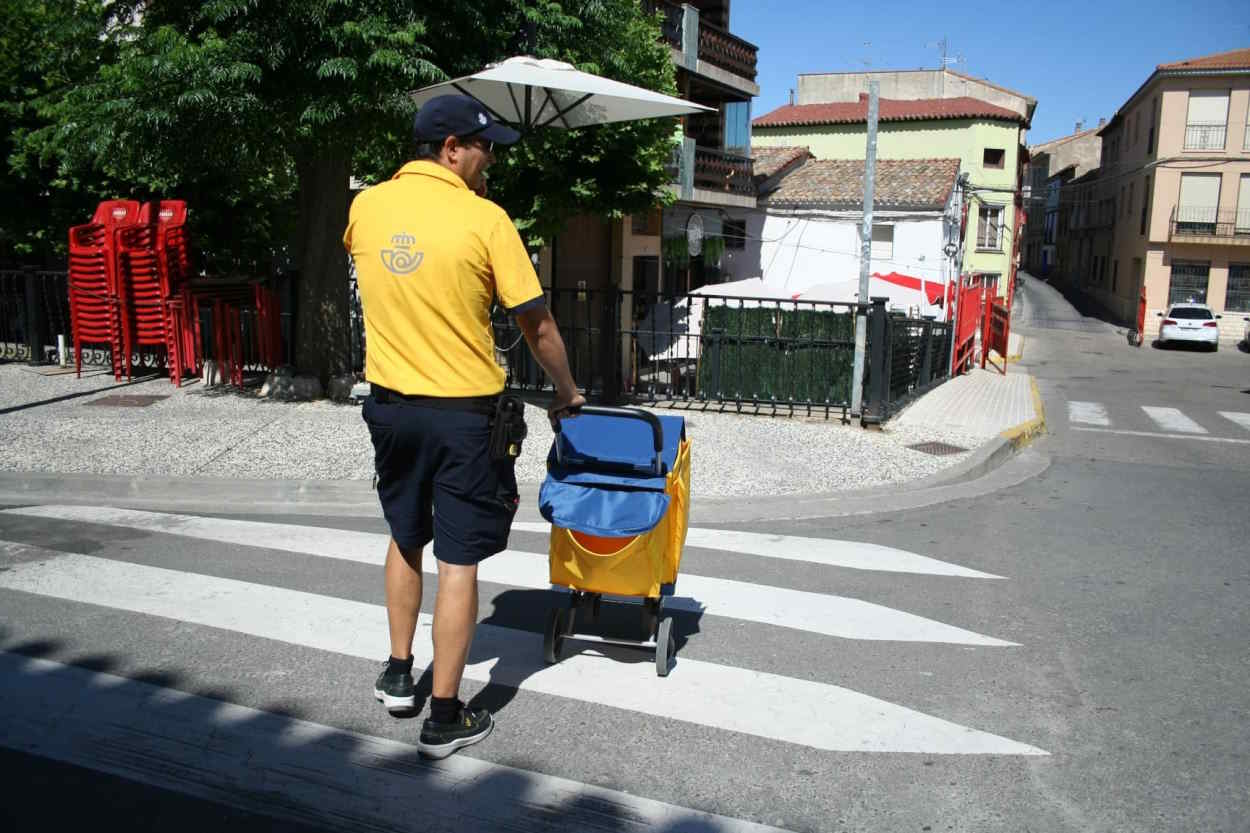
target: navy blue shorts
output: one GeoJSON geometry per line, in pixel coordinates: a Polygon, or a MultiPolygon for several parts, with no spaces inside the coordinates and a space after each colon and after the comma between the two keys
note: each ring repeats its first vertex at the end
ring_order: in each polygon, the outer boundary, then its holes
{"type": "Polygon", "coordinates": [[[448,564],[471,565],[505,549],[518,502],[514,460],[492,461],[489,454],[489,417],[482,413],[426,407],[398,401],[378,403],[372,395],[365,399],[362,412],[374,445],[378,495],[393,538],[402,550],[417,549],[433,541],[435,558],[448,564]]]}

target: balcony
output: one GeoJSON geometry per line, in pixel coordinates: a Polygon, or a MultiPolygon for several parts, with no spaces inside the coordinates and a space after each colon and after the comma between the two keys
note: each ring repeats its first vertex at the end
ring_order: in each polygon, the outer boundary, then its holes
{"type": "MultiPolygon", "coordinates": [[[[757,73],[757,47],[750,43],[708,23],[698,22],[697,60],[754,83],[757,73]]],[[[666,0],[644,0],[644,7],[651,11],[658,11],[663,15],[662,38],[675,49],[685,52],[685,10],[682,5],[666,0]]],[[[697,10],[691,9],[693,20],[698,21],[697,10]]]]}
{"type": "Polygon", "coordinates": [[[1173,209],[1170,220],[1169,240],[1174,242],[1193,243],[1210,243],[1226,245],[1250,245],[1250,210],[1221,210],[1211,207],[1182,206],[1173,209]]]}
{"type": "Polygon", "coordinates": [[[694,187],[701,190],[718,192],[753,198],[756,194],[753,178],[753,164],[750,158],[733,155],[717,149],[696,146],[694,165],[694,187]]]}
{"type": "Polygon", "coordinates": [[[1187,151],[1192,150],[1221,150],[1225,148],[1227,128],[1224,122],[1196,122],[1187,124],[1183,149],[1187,151]]]}
{"type": "Polygon", "coordinates": [[[687,138],[682,146],[677,146],[667,167],[675,193],[680,200],[719,205],[754,208],[756,204],[756,189],[753,178],[753,163],[751,159],[726,152],[722,149],[698,146],[693,139],[687,138]]]}

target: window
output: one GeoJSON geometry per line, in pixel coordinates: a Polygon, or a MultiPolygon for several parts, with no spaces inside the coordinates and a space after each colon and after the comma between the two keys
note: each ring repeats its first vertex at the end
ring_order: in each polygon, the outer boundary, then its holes
{"type": "Polygon", "coordinates": [[[661,223],[660,210],[654,209],[649,211],[631,215],[631,230],[633,235],[642,236],[659,236],[661,223]]]}
{"type": "Polygon", "coordinates": [[[1118,260],[1113,260],[1112,279],[1112,293],[1116,292],[1118,287],[1118,260]]]}
{"type": "Polygon", "coordinates": [[[1229,94],[1228,90],[1192,90],[1189,95],[1188,110],[1184,150],[1223,150],[1225,146],[1229,94]]]}
{"type": "Polygon", "coordinates": [[[1147,142],[1147,147],[1146,151],[1148,155],[1154,153],[1154,144],[1158,113],[1158,99],[1154,98],[1151,104],[1151,116],[1150,125],[1147,142]]]}
{"type": "Polygon", "coordinates": [[[1250,312],[1250,264],[1229,264],[1225,304],[1225,311],[1234,312],[1250,312]]]}
{"type": "Polygon", "coordinates": [[[1000,148],[985,148],[983,154],[983,167],[987,168],[1004,169],[1005,150],[1000,148]]]}
{"type": "Polygon", "coordinates": [[[1218,210],[1221,174],[1197,174],[1183,173],[1181,177],[1180,195],[1176,215],[1176,234],[1214,234],[1218,210]]]}
{"type": "Polygon", "coordinates": [[[724,130],[724,148],[727,153],[745,157],[750,156],[750,102],[730,102],[725,105],[724,112],[725,117],[724,130]]]}
{"type": "Polygon", "coordinates": [[[983,250],[1002,251],[1002,221],[1003,209],[999,207],[994,207],[982,205],[979,210],[979,220],[977,236],[977,250],[983,250]]]}
{"type": "Polygon", "coordinates": [[[1206,309],[1190,307],[1180,307],[1168,310],[1168,317],[1173,318],[1187,320],[1213,320],[1213,315],[1211,311],[1206,309]]]}
{"type": "Polygon", "coordinates": [[[1131,183],[1130,182],[1128,194],[1128,201],[1125,208],[1125,217],[1131,217],[1135,200],[1135,184],[1131,183]]]}
{"type": "Polygon", "coordinates": [[[1152,200],[1151,183],[1151,179],[1148,175],[1144,180],[1142,206],[1140,220],[1139,235],[1145,235],[1147,227],[1149,211],[1152,200]]]}
{"type": "Polygon", "coordinates": [[[1184,261],[1174,260],[1172,263],[1168,299],[1168,304],[1192,302],[1206,303],[1206,298],[1209,273],[1209,261],[1184,261]]]}
{"type": "MultiPolygon", "coordinates": [[[[872,260],[890,260],[893,256],[894,225],[880,225],[874,224],[872,228],[871,255],[872,260]]],[[[862,224],[857,224],[857,240],[862,241],[862,224]]]]}
{"type": "Polygon", "coordinates": [[[745,248],[746,242],[746,221],[730,220],[726,219],[723,223],[723,228],[722,235],[725,241],[725,245],[726,249],[730,249],[741,250],[745,248]]]}

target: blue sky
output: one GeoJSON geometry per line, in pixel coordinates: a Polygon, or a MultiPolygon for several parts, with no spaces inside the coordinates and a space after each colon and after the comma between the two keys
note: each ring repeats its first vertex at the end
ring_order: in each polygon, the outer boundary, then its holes
{"type": "Polygon", "coordinates": [[[1039,102],[1028,141],[1033,144],[1071,133],[1078,119],[1093,127],[1100,116],[1109,118],[1160,63],[1250,46],[1250,3],[1220,0],[1198,3],[1110,0],[1040,4],[973,2],[898,2],[835,3],[828,0],[731,0],[731,32],[759,46],[758,82],[762,91],[752,104],[755,117],[786,104],[799,74],[863,70],[867,59],[873,69],[937,68],[940,59],[937,43],[945,36],[949,43],[948,58],[963,56],[952,68],[1035,97],[1039,102]]]}

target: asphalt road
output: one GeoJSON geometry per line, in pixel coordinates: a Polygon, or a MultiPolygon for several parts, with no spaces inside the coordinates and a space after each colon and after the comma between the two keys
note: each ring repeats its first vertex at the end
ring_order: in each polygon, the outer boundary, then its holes
{"type": "MultiPolygon", "coordinates": [[[[1113,328],[1082,317],[1048,287],[1026,278],[1018,319],[1028,368],[1039,380],[1051,433],[1034,447],[1052,459],[1045,472],[1016,486],[917,510],[835,519],[765,523],[692,531],[673,607],[679,657],[666,679],[643,654],[581,646],[553,668],[539,658],[543,612],[557,597],[545,588],[545,534],[522,528],[482,585],[482,617],[464,693],[495,709],[500,726],[490,739],[441,765],[421,763],[412,752],[419,721],[389,717],[369,696],[384,652],[378,520],[275,515],[252,527],[219,510],[185,518],[69,507],[0,511],[0,748],[17,828],[43,826],[64,785],[82,785],[78,815],[154,830],[184,819],[236,828],[347,830],[731,830],[758,824],[803,831],[1239,831],[1250,814],[1247,627],[1250,429],[1228,415],[1250,413],[1250,355],[1226,349],[1214,354],[1132,348],[1113,328]]],[[[606,608],[603,627],[630,634],[635,610],[606,608]]]]}

